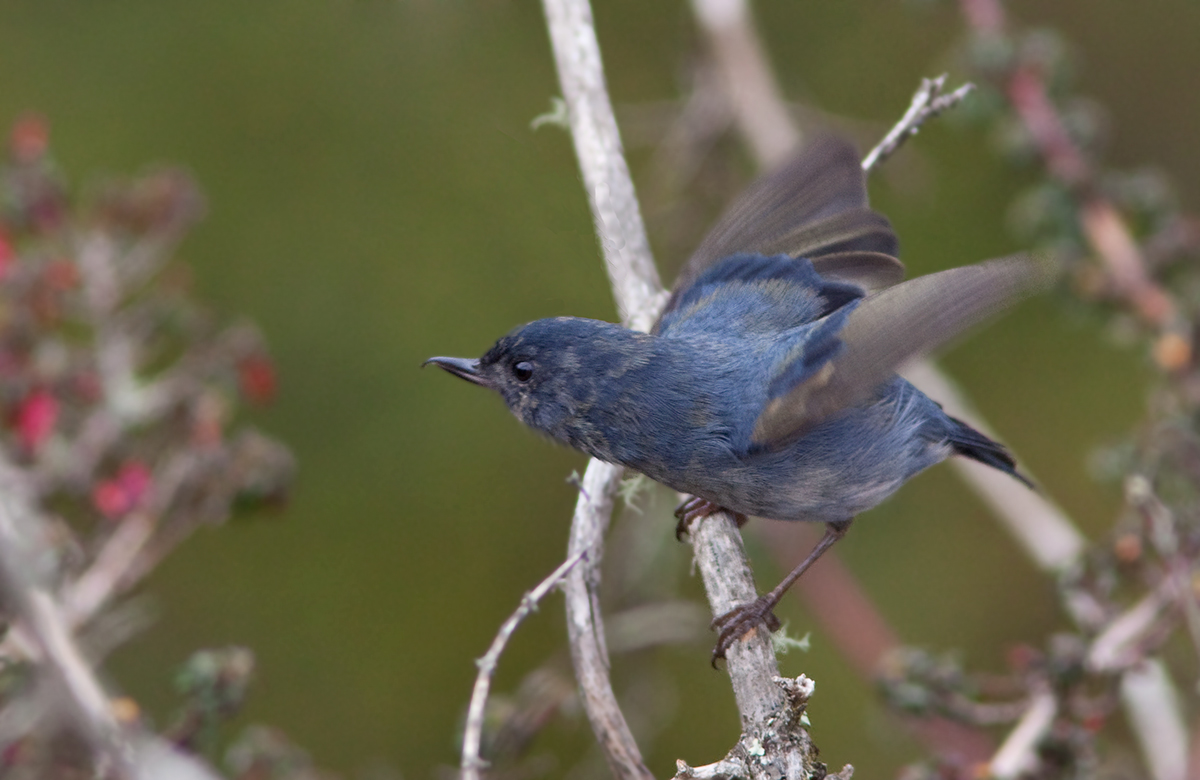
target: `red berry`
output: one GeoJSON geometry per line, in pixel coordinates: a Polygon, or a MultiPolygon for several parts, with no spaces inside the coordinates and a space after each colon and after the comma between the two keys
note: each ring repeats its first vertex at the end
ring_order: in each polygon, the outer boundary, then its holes
{"type": "Polygon", "coordinates": [[[254,355],[242,360],[238,366],[239,378],[242,393],[251,403],[262,404],[268,403],[274,398],[277,388],[277,379],[274,366],[268,358],[260,355],[254,355]]]}
{"type": "Polygon", "coordinates": [[[18,436],[23,446],[29,451],[36,451],[52,433],[56,425],[59,411],[58,401],[47,390],[34,390],[20,405],[17,411],[15,425],[18,436]]]}

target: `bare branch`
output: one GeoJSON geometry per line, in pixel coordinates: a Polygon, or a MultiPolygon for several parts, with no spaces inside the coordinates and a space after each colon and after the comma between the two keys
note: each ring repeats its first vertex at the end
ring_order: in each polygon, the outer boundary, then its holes
{"type": "MultiPolygon", "coordinates": [[[[575,148],[618,309],[624,325],[648,331],[666,298],[653,261],[605,83],[599,47],[588,0],[544,0],[543,4],[575,148]]],[[[585,553],[587,564],[576,568],[565,581],[568,630],[575,673],[582,691],[584,707],[609,766],[618,778],[651,778],[612,690],[598,594],[604,535],[611,519],[612,500],[623,469],[593,459],[586,470],[573,518],[568,554],[585,553]]]]}
{"type": "Polygon", "coordinates": [[[584,556],[584,552],[578,552],[568,558],[532,590],[526,593],[514,613],[503,623],[485,655],[477,660],[478,672],[468,710],[463,737],[461,765],[463,780],[478,780],[484,764],[480,757],[480,747],[487,699],[496,666],[509,640],[521,622],[535,610],[540,600],[562,581],[567,574],[584,556]]]}
{"type": "Polygon", "coordinates": [[[607,90],[590,6],[587,0],[544,0],[543,4],[579,164],[622,322],[634,329],[647,331],[657,317],[665,296],[653,259],[607,90]]]}
{"type": "MultiPolygon", "coordinates": [[[[740,534],[717,533],[725,526],[736,528],[735,520],[724,512],[695,523],[690,532],[696,560],[714,616],[721,615],[739,605],[754,601],[758,596],[745,558],[740,534]],[[730,570],[737,565],[742,571],[730,570]]],[[[784,695],[770,683],[779,674],[768,631],[762,625],[737,641],[728,649],[729,663],[745,668],[743,674],[733,678],[734,692],[744,727],[750,724],[760,725],[784,704],[784,695]],[[757,692],[765,689],[771,691],[769,698],[761,698],[757,692]]]]}
{"type": "Polygon", "coordinates": [[[1011,780],[1036,767],[1036,749],[1038,744],[1049,730],[1057,713],[1057,700],[1052,691],[1047,690],[1038,693],[1032,700],[1021,719],[988,765],[989,776],[1002,780],[1011,780]]]}
{"type": "Polygon", "coordinates": [[[1178,694],[1163,662],[1156,658],[1151,658],[1128,670],[1122,675],[1120,687],[1122,701],[1129,718],[1130,728],[1135,732],[1153,780],[1185,780],[1188,776],[1188,737],[1178,694]]]}
{"type": "Polygon", "coordinates": [[[610,680],[603,622],[599,606],[600,565],[603,557],[603,541],[611,519],[613,497],[624,473],[622,468],[593,459],[585,472],[572,522],[568,552],[570,556],[584,554],[584,563],[568,574],[563,586],[567,603],[567,627],[575,674],[580,687],[585,710],[609,766],[617,777],[644,780],[651,777],[617,701],[610,680]]]}
{"type": "MultiPolygon", "coordinates": [[[[816,760],[816,752],[806,732],[797,724],[813,688],[811,680],[786,681],[780,677],[770,635],[764,625],[738,639],[727,651],[726,657],[736,702],[741,715],[742,735],[723,763],[733,763],[742,767],[735,777],[752,778],[807,778],[813,776],[816,760]],[[788,695],[802,689],[802,694],[788,695]]],[[[725,511],[696,522],[690,531],[696,563],[715,616],[754,600],[758,596],[734,518],[725,511]]]]}
{"type": "Polygon", "coordinates": [[[1088,669],[1098,673],[1111,673],[1123,670],[1140,662],[1143,656],[1139,644],[1158,622],[1171,598],[1159,588],[1143,598],[1136,605],[1110,621],[1104,631],[1097,636],[1090,646],[1086,659],[1088,669]]]}
{"type": "MultiPolygon", "coordinates": [[[[783,735],[770,729],[772,724],[768,721],[766,731],[755,731],[744,726],[744,732],[737,746],[721,761],[704,766],[692,767],[683,761],[677,761],[675,780],[708,780],[767,777],[774,778],[809,778],[815,776],[811,746],[807,746],[807,736],[799,732],[802,744],[793,744],[787,752],[780,753],[780,747],[788,748],[786,740],[780,740],[783,735]]],[[[787,718],[799,719],[815,689],[815,683],[803,674],[794,679],[775,676],[773,681],[787,701],[787,718]]],[[[849,780],[854,768],[848,765],[835,777],[849,780]]],[[[784,725],[784,732],[793,730],[788,725],[776,722],[775,726],[784,725]]]]}
{"type": "Polygon", "coordinates": [[[138,511],[126,518],[106,541],[92,565],[76,580],[65,589],[62,599],[65,616],[71,626],[77,627],[83,624],[112,598],[157,529],[155,518],[148,512],[138,511]]]}
{"type": "MultiPolygon", "coordinates": [[[[598,44],[588,0],[543,0],[577,154],[622,320],[629,327],[648,331],[666,299],[654,265],[605,86],[598,44]]],[[[566,580],[568,619],[573,658],[589,717],[605,754],[617,777],[649,777],[610,687],[597,594],[603,535],[611,515],[611,497],[619,481],[620,469],[593,460],[587,469],[573,521],[569,554],[587,550],[587,565],[579,567],[566,580]]],[[[706,523],[713,538],[724,537],[723,545],[698,545],[698,564],[740,578],[734,585],[751,598],[757,595],[735,524],[727,517],[725,522],[706,523]],[[727,559],[704,560],[719,549],[737,557],[727,559]]],[[[763,703],[752,711],[773,711],[780,716],[778,687],[768,678],[745,667],[742,652],[733,652],[726,665],[737,690],[740,686],[750,699],[754,689],[763,703]]],[[[804,752],[805,763],[786,767],[788,778],[809,766],[811,752],[804,752]]],[[[739,706],[747,702],[739,695],[739,706]]]]}
{"type": "Polygon", "coordinates": [[[923,78],[920,86],[914,95],[909,108],[898,123],[888,132],[878,145],[867,154],[862,163],[863,170],[868,172],[889,157],[910,137],[917,134],[924,122],[955,106],[967,97],[975,87],[970,83],[964,84],[952,92],[943,94],[947,74],[931,79],[923,78]]]}
{"type": "Polygon", "coordinates": [[[675,776],[676,780],[728,780],[741,777],[743,768],[740,762],[724,760],[712,764],[696,767],[692,767],[681,759],[676,761],[677,772],[675,776]]]}

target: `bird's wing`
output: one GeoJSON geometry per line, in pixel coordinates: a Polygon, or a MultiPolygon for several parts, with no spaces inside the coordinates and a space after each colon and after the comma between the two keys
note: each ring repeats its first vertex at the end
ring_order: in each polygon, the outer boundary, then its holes
{"type": "Polygon", "coordinates": [[[888,220],[868,207],[864,175],[854,146],[843,139],[829,137],[812,142],[802,153],[779,169],[754,181],[729,207],[678,274],[666,312],[676,309],[682,296],[714,265],[731,255],[747,253],[808,258],[820,275],[856,284],[869,292],[900,282],[905,269],[897,258],[898,243],[888,220]]]}
{"type": "MultiPolygon", "coordinates": [[[[697,336],[722,339],[767,337],[772,340],[783,332],[822,319],[830,320],[830,315],[855,303],[866,294],[860,286],[818,274],[809,260],[780,255],[770,257],[754,254],[738,254],[726,258],[711,267],[677,297],[675,306],[664,314],[657,327],[657,334],[667,338],[676,338],[697,336]]],[[[867,253],[842,253],[844,267],[853,268],[856,256],[867,253]]],[[[836,329],[832,334],[836,343],[836,329]]]]}
{"type": "Polygon", "coordinates": [[[836,311],[813,331],[822,338],[809,341],[793,363],[786,365],[769,386],[770,399],[756,421],[751,443],[772,448],[788,444],[831,415],[865,400],[907,360],[942,346],[967,328],[993,316],[1021,298],[1047,286],[1054,275],[1051,261],[1019,255],[956,268],[906,281],[865,298],[847,312],[836,311]]]}

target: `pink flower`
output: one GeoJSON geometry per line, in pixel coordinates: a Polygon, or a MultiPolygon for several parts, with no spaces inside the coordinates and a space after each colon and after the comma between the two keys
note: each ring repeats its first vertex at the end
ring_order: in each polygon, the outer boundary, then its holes
{"type": "Polygon", "coordinates": [[[132,508],[143,504],[152,485],[152,476],[148,468],[139,461],[130,461],[123,465],[116,478],[129,500],[132,508]]]}
{"type": "Polygon", "coordinates": [[[106,480],[96,485],[92,492],[92,502],[96,509],[108,519],[116,519],[121,517],[129,511],[130,507],[126,492],[117,480],[106,480]]]}
{"type": "Polygon", "coordinates": [[[96,484],[92,492],[92,502],[96,509],[108,519],[113,520],[121,518],[144,503],[152,486],[152,476],[148,468],[139,461],[131,461],[124,464],[114,478],[102,481],[96,484]]]}
{"type": "Polygon", "coordinates": [[[27,451],[35,452],[53,432],[56,425],[59,411],[59,402],[46,390],[40,389],[32,392],[19,406],[16,413],[15,427],[20,441],[27,451]]]}

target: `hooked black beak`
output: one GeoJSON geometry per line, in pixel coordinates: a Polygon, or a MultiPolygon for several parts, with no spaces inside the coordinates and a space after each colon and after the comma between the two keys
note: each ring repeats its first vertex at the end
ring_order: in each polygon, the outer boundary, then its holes
{"type": "Polygon", "coordinates": [[[480,363],[478,359],[470,359],[446,357],[432,357],[422,363],[422,367],[431,363],[460,378],[481,386],[489,386],[479,371],[480,363]]]}

